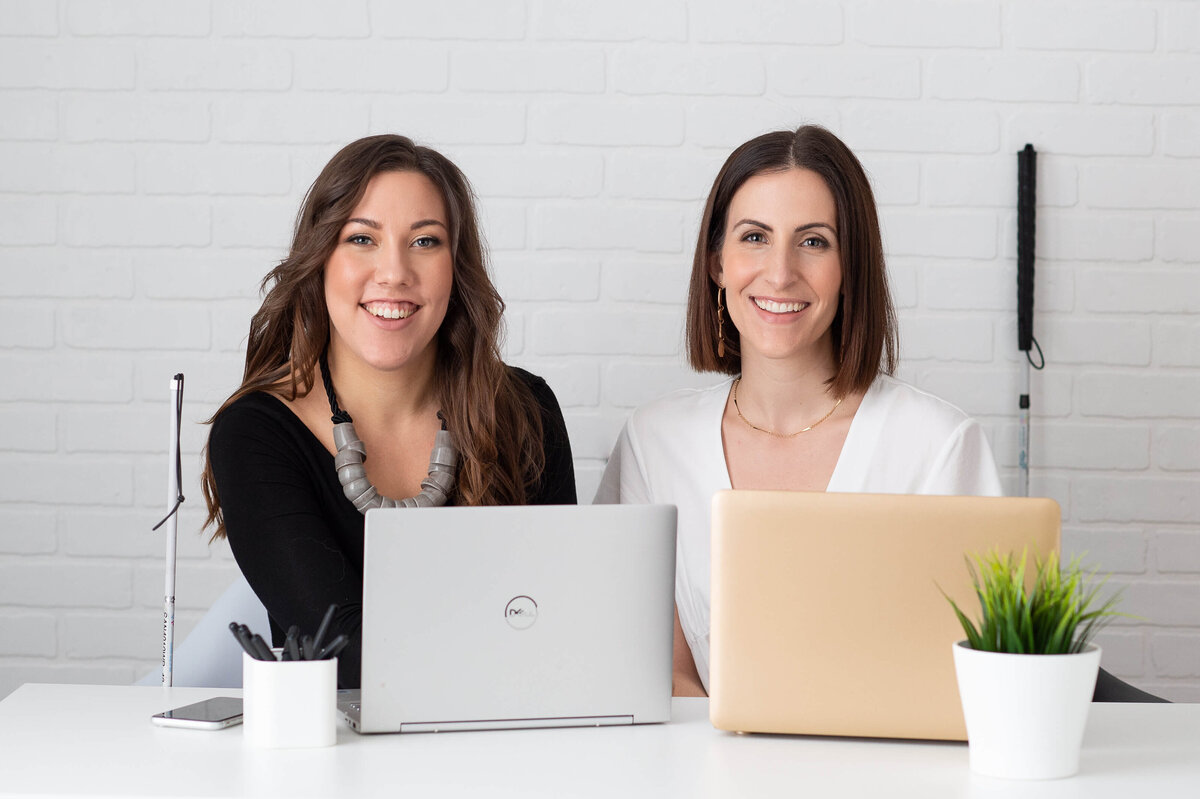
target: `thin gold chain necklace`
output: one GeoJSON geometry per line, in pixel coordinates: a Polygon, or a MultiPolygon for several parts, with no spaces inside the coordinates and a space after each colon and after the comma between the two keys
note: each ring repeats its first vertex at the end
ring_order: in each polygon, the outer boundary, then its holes
{"type": "Polygon", "coordinates": [[[732,393],[733,403],[739,418],[747,425],[757,431],[779,438],[791,438],[810,431],[832,416],[842,402],[842,398],[838,399],[830,410],[822,417],[807,427],[789,434],[780,433],[757,426],[748,420],[741,412],[737,398],[737,393],[741,378],[739,377],[733,382],[732,393]]]}

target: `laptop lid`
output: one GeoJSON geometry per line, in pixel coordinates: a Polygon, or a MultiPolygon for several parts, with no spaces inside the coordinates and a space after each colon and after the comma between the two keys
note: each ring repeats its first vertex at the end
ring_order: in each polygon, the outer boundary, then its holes
{"type": "Polygon", "coordinates": [[[670,719],[676,514],[674,506],[596,506],[457,507],[371,510],[366,514],[361,707],[357,729],[366,732],[414,731],[659,722],[670,719]]]}
{"type": "Polygon", "coordinates": [[[942,590],[973,617],[979,608],[965,561],[966,554],[993,550],[1047,554],[1060,548],[1060,511],[1051,499],[857,494],[738,490],[718,492],[713,499],[710,695],[711,721],[718,728],[736,731],[954,740],[966,740],[951,647],[965,636],[942,590]]]}

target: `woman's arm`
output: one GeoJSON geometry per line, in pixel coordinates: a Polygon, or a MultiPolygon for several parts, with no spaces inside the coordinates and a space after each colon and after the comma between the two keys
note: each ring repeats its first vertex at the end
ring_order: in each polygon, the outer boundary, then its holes
{"type": "Polygon", "coordinates": [[[672,692],[673,696],[692,697],[707,697],[692,655],[683,633],[677,608],[674,615],[673,668],[672,692]]]}
{"type": "Polygon", "coordinates": [[[606,468],[593,500],[593,504],[653,504],[638,452],[634,442],[633,423],[632,419],[626,423],[618,437],[607,463],[606,468]]]}
{"type": "MultiPolygon", "coordinates": [[[[623,429],[613,449],[600,485],[593,501],[594,504],[648,504],[652,502],[635,445],[630,421],[623,429]]],[[[707,695],[700,678],[689,646],[683,632],[677,607],[674,612],[673,629],[673,662],[672,695],[702,697],[707,695]]]]}
{"type": "Polygon", "coordinates": [[[979,424],[973,420],[969,419],[961,423],[954,431],[932,464],[918,492],[924,494],[964,495],[977,496],[1002,496],[1003,492],[994,457],[986,436],[979,424]]]}
{"type": "MultiPolygon", "coordinates": [[[[351,642],[339,655],[339,686],[358,687],[361,668],[361,519],[350,505],[340,509],[330,501],[330,489],[313,481],[321,452],[306,450],[296,434],[264,402],[272,402],[265,397],[229,407],[214,423],[209,440],[209,452],[230,546],[241,571],[268,611],[273,624],[275,643],[280,645],[282,633],[295,623],[303,634],[314,634],[330,603],[339,605],[327,639],[346,632],[351,642]],[[343,529],[357,524],[358,548],[343,529]]],[[[279,413],[291,413],[280,406],[279,413]]]]}
{"type": "Polygon", "coordinates": [[[529,504],[578,504],[572,453],[566,425],[559,405],[553,392],[544,380],[525,372],[519,372],[531,390],[540,407],[543,432],[542,436],[545,459],[544,470],[529,504]]]}

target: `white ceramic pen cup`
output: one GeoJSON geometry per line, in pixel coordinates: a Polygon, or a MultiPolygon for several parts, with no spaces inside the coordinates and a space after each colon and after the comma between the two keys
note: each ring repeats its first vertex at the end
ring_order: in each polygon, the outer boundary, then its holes
{"type": "Polygon", "coordinates": [[[248,745],[263,748],[298,748],[331,746],[336,743],[337,659],[305,661],[259,661],[243,653],[243,711],[244,739],[248,745]]]}

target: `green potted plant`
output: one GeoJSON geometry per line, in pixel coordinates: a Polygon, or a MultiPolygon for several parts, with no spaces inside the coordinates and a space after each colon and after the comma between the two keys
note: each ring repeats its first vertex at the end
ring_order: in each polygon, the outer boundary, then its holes
{"type": "Polygon", "coordinates": [[[1101,650],[1091,639],[1115,616],[1116,593],[1101,603],[1099,596],[1104,581],[1093,582],[1094,573],[1085,573],[1077,558],[1062,567],[1057,555],[1035,559],[1034,572],[1027,572],[1027,553],[1019,557],[994,551],[967,562],[982,611],[977,624],[948,596],[967,638],[954,645],[955,668],[967,728],[971,769],[977,773],[1005,778],[1049,779],[1076,774],[1087,715],[1099,667],[1101,650]]]}

